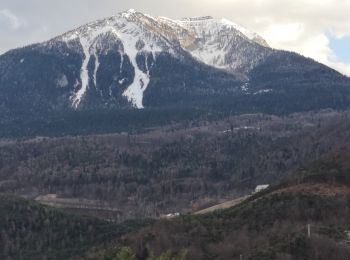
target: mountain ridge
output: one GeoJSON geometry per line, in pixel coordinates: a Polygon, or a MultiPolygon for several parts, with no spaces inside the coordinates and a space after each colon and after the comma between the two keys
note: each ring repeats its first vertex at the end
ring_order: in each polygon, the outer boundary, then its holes
{"type": "MultiPolygon", "coordinates": [[[[77,108],[88,87],[89,83],[87,66],[90,60],[91,56],[95,56],[94,78],[94,84],[96,87],[96,76],[99,64],[98,57],[96,54],[96,41],[104,34],[112,34],[117,42],[121,41],[122,47],[118,47],[120,52],[128,55],[135,71],[134,82],[124,91],[123,95],[137,108],[143,108],[142,99],[143,93],[149,84],[150,78],[149,66],[153,66],[153,63],[149,64],[148,60],[150,56],[146,56],[145,67],[143,71],[136,60],[138,53],[144,53],[151,56],[150,58],[153,62],[159,52],[167,52],[181,59],[181,51],[178,51],[176,47],[183,48],[184,51],[188,51],[194,58],[203,63],[233,73],[240,65],[228,65],[224,59],[225,51],[218,50],[228,48],[229,43],[220,42],[216,43],[216,36],[223,30],[227,37],[228,33],[235,34],[236,39],[242,38],[268,48],[266,41],[254,33],[225,19],[220,20],[212,18],[188,18],[184,20],[172,20],[168,18],[154,18],[131,9],[115,16],[89,23],[55,38],[50,41],[62,41],[68,44],[73,41],[78,39],[82,48],[85,57],[81,69],[81,87],[78,91],[75,96],[72,96],[73,106],[77,108]],[[196,48],[196,42],[207,36],[207,34],[199,35],[204,29],[209,31],[209,35],[212,29],[214,35],[208,44],[201,44],[196,48]],[[212,46],[216,44],[227,46],[218,46],[213,50],[212,46]],[[202,23],[198,26],[199,21],[202,23]],[[180,46],[175,46],[179,43],[180,46]]],[[[125,79],[119,79],[120,83],[125,79]]],[[[235,63],[240,63],[239,59],[235,63]]]]}
{"type": "MultiPolygon", "coordinates": [[[[162,17],[157,18],[134,11],[128,11],[109,18],[101,19],[84,25],[45,42],[10,51],[0,56],[0,124],[4,127],[18,120],[32,125],[52,116],[61,118],[65,114],[77,112],[91,112],[101,110],[112,113],[117,110],[126,114],[139,109],[150,109],[162,115],[167,108],[195,110],[201,110],[205,115],[216,114],[268,113],[277,114],[284,114],[330,108],[335,109],[347,109],[350,105],[350,79],[323,65],[295,53],[271,49],[259,38],[253,33],[248,33],[234,23],[209,17],[180,20],[172,20],[162,17]]],[[[81,113],[75,113],[76,118],[80,117],[81,113]]]]}

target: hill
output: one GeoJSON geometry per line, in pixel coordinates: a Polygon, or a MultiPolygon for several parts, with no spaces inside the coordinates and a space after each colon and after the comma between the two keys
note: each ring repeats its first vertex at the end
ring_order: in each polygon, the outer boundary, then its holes
{"type": "Polygon", "coordinates": [[[10,195],[0,194],[0,259],[66,259],[83,253],[90,248],[101,244],[138,228],[149,221],[145,220],[143,222],[131,221],[122,225],[117,225],[92,218],[69,214],[63,212],[49,207],[43,206],[37,203],[10,195]]]}
{"type": "Polygon", "coordinates": [[[312,164],[309,168],[297,172],[295,177],[279,185],[257,194],[240,204],[230,208],[203,215],[188,215],[169,220],[162,220],[151,226],[134,233],[129,234],[114,242],[114,251],[109,248],[98,251],[91,251],[88,255],[93,259],[98,256],[104,256],[104,260],[120,246],[128,247],[137,254],[138,259],[146,259],[148,254],[160,255],[168,251],[176,254],[182,251],[187,251],[187,259],[240,259],[241,254],[244,259],[325,259],[349,259],[350,255],[349,235],[350,221],[350,181],[349,177],[350,167],[349,161],[350,155],[350,148],[343,148],[336,153],[312,164]],[[310,237],[308,233],[308,225],[310,225],[310,237]]]}
{"type": "Polygon", "coordinates": [[[156,217],[165,214],[197,210],[250,193],[259,184],[276,183],[298,167],[303,166],[344,144],[349,143],[349,123],[347,113],[339,113],[335,111],[324,111],[319,113],[295,114],[288,117],[281,117],[258,114],[229,117],[224,120],[195,122],[184,125],[173,124],[162,128],[151,129],[145,133],[130,133],[73,137],[23,139],[25,140],[2,140],[0,147],[0,191],[14,193],[21,196],[33,198],[46,204],[64,207],[75,211],[79,208],[95,215],[100,214],[104,218],[122,221],[129,218],[156,217]]]}

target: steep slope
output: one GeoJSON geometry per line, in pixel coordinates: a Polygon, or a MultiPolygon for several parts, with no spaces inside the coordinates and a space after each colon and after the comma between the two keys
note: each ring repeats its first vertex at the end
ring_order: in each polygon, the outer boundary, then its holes
{"type": "Polygon", "coordinates": [[[130,10],[116,16],[91,23],[41,44],[34,45],[8,52],[0,58],[0,85],[3,93],[1,103],[7,115],[11,113],[18,114],[29,109],[31,113],[45,112],[44,110],[54,111],[71,108],[122,107],[144,108],[143,97],[152,79],[152,87],[148,94],[148,106],[166,105],[172,105],[182,99],[186,100],[186,95],[194,97],[198,96],[198,100],[210,97],[217,98],[221,95],[228,92],[235,92],[241,84],[231,76],[201,64],[181,48],[178,42],[173,36],[173,32],[165,25],[157,23],[152,17],[130,10]],[[163,96],[174,99],[172,104],[161,100],[163,96]],[[164,89],[168,90],[166,94],[161,93],[164,89]],[[223,92],[216,96],[214,92],[223,92]],[[184,71],[189,75],[181,75],[184,71]],[[172,98],[168,96],[174,94],[172,98]]]}
{"type": "Polygon", "coordinates": [[[182,216],[172,220],[163,220],[158,222],[153,226],[125,236],[113,243],[113,247],[108,247],[86,254],[93,259],[106,259],[122,246],[128,246],[141,259],[146,259],[148,254],[160,255],[166,252],[177,253],[183,251],[187,252],[187,259],[240,259],[264,259],[268,260],[297,259],[311,259],[326,260],[331,259],[344,260],[350,258],[349,236],[350,220],[350,166],[348,162],[350,157],[349,149],[342,149],[335,154],[315,163],[306,170],[301,171],[292,179],[268,190],[257,194],[235,207],[200,216],[182,216]],[[310,237],[308,233],[308,225],[310,225],[310,237]]]}
{"type": "MultiPolygon", "coordinates": [[[[133,77],[124,92],[122,93],[135,108],[143,108],[142,100],[144,91],[146,90],[150,80],[150,70],[154,64],[155,60],[157,54],[167,51],[174,56],[180,57],[180,52],[174,49],[174,44],[160,33],[155,32],[156,28],[152,27],[153,18],[137,12],[133,10],[129,10],[114,17],[88,24],[53,40],[53,42],[60,41],[69,44],[78,41],[83,49],[84,57],[82,64],[80,77],[81,85],[79,89],[72,97],[73,105],[78,107],[89,86],[90,80],[89,70],[88,66],[92,58],[94,60],[93,71],[93,85],[97,88],[98,80],[97,74],[99,71],[100,61],[100,57],[103,52],[107,53],[112,51],[119,57],[120,71],[118,81],[120,87],[126,86],[125,82],[129,79],[122,75],[124,63],[124,59],[127,59],[133,69],[133,77]]],[[[111,96],[112,90],[110,85],[109,93],[111,96]]]]}
{"type": "MultiPolygon", "coordinates": [[[[0,57],[0,119],[1,129],[24,124],[20,132],[55,119],[77,121],[88,113],[89,117],[99,120],[104,110],[104,121],[110,122],[114,119],[108,116],[118,111],[127,115],[134,109],[152,109],[154,118],[159,118],[165,109],[173,109],[168,115],[168,122],[173,120],[172,113],[185,108],[189,110],[198,109],[204,114],[239,113],[261,112],[279,114],[330,108],[343,109],[350,106],[350,80],[330,68],[296,54],[271,49],[261,37],[227,20],[208,17],[179,20],[152,17],[133,10],[129,10],[112,17],[89,23],[46,42],[10,51],[0,57]]],[[[83,125],[77,129],[85,129],[88,125],[83,125]]],[[[140,124],[135,120],[131,125],[140,124]]]]}
{"type": "MultiPolygon", "coordinates": [[[[208,65],[231,72],[231,73],[243,76],[273,52],[269,47],[266,41],[258,35],[226,19],[216,19],[210,17],[186,18],[182,20],[174,21],[164,18],[158,18],[159,21],[165,22],[171,25],[175,24],[185,28],[194,35],[195,40],[191,42],[186,41],[184,42],[180,41],[183,48],[191,53],[195,58],[208,65]]],[[[182,40],[183,35],[180,31],[178,39],[182,40]]]]}
{"type": "Polygon", "coordinates": [[[349,94],[350,82],[349,78],[339,74],[338,72],[328,67],[294,53],[283,51],[279,51],[271,54],[261,63],[249,72],[249,81],[246,86],[249,92],[260,108],[264,106],[271,112],[278,110],[277,106],[280,106],[280,111],[286,112],[294,110],[303,111],[315,110],[319,108],[322,103],[322,107],[337,107],[337,109],[343,109],[349,106],[350,96],[349,94]],[[283,100],[283,105],[279,102],[283,100]]]}

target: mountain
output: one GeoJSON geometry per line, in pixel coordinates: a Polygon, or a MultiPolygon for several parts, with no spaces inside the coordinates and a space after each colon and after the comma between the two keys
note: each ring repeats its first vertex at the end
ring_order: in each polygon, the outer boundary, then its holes
{"type": "Polygon", "coordinates": [[[179,259],[269,259],[273,260],[298,259],[349,259],[350,209],[350,120],[350,79],[323,65],[295,53],[272,49],[261,36],[225,19],[217,19],[209,16],[174,20],[163,17],[155,17],[132,10],[92,22],[44,42],[9,51],[0,57],[0,259],[179,259]],[[267,190],[252,194],[256,185],[270,184],[267,190]]]}
{"type": "Polygon", "coordinates": [[[273,49],[258,35],[226,19],[215,19],[211,17],[188,18],[181,20],[173,20],[162,17],[156,18],[133,10],[129,10],[108,18],[89,23],[45,42],[10,51],[0,56],[0,123],[3,130],[17,128],[19,133],[29,132],[46,133],[42,129],[55,129],[65,121],[68,125],[80,121],[85,122],[75,129],[87,129],[91,123],[87,123],[85,118],[104,121],[108,124],[100,125],[100,129],[107,129],[109,123],[117,120],[111,116],[122,114],[132,122],[127,123],[118,119],[118,127],[124,124],[126,129],[139,123],[136,119],[137,110],[151,110],[150,118],[142,120],[149,125],[161,118],[168,123],[174,120],[174,114],[178,115],[180,110],[187,109],[178,120],[182,120],[195,109],[204,115],[222,113],[252,113],[259,112],[279,114],[330,108],[343,109],[349,107],[350,97],[350,79],[327,67],[297,54],[273,49]],[[34,132],[33,128],[41,129],[34,132]]]}
{"type": "Polygon", "coordinates": [[[246,259],[253,260],[257,259],[272,260],[297,259],[324,260],[332,259],[343,260],[349,259],[350,255],[349,240],[350,194],[349,161],[350,155],[349,148],[344,148],[313,163],[308,167],[297,171],[294,176],[278,185],[253,195],[233,207],[202,215],[185,215],[172,219],[159,220],[153,225],[128,234],[108,245],[95,250],[91,250],[84,257],[94,259],[110,259],[122,248],[127,248],[136,255],[135,259],[147,259],[151,255],[169,255],[168,259],[246,259]],[[175,257],[185,251],[187,257],[181,258],[175,257]]]}

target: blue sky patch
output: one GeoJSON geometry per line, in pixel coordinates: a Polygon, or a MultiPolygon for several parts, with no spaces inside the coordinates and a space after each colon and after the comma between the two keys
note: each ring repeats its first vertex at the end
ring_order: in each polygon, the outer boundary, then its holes
{"type": "Polygon", "coordinates": [[[339,60],[343,62],[350,62],[350,35],[349,35],[342,38],[337,38],[332,36],[328,39],[330,39],[330,47],[339,60]]]}

